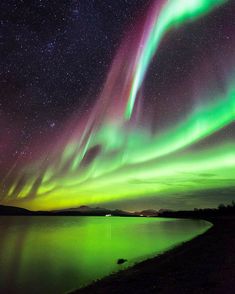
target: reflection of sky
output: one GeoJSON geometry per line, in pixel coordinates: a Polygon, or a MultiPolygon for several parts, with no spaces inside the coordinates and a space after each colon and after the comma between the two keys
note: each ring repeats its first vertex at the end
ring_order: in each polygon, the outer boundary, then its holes
{"type": "Polygon", "coordinates": [[[203,232],[210,227],[209,223],[202,221],[141,218],[124,218],[114,217],[110,218],[94,217],[54,217],[50,220],[46,217],[35,217],[31,218],[25,217],[0,217],[1,238],[0,247],[0,288],[3,293],[64,293],[78,288],[82,285],[109,274],[115,270],[119,270],[124,267],[117,264],[117,260],[122,257],[129,260],[124,266],[130,265],[142,259],[164,251],[169,248],[190,239],[203,232]],[[135,250],[132,249],[135,243],[135,250]]]}

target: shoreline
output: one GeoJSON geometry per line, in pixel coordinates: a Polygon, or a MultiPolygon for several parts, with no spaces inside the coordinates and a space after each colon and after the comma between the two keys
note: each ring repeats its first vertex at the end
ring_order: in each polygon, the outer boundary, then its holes
{"type": "Polygon", "coordinates": [[[91,293],[97,294],[114,293],[229,293],[234,293],[235,285],[235,216],[225,217],[205,218],[203,219],[210,222],[214,225],[204,233],[188,241],[181,244],[162,254],[147,260],[141,262],[125,270],[120,271],[95,282],[83,288],[70,292],[85,294],[91,293]]]}

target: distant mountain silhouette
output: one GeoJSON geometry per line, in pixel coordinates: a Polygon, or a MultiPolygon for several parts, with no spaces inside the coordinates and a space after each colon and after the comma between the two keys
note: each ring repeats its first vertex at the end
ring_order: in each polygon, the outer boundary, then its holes
{"type": "Polygon", "coordinates": [[[15,207],[0,205],[0,215],[31,215],[34,213],[26,209],[15,207]]]}
{"type": "Polygon", "coordinates": [[[82,206],[75,208],[70,208],[61,210],[51,211],[29,211],[29,210],[17,207],[8,206],[0,205],[0,215],[44,215],[49,216],[60,215],[64,215],[85,216],[103,216],[107,215],[118,216],[136,216],[131,213],[124,211],[116,209],[117,210],[112,210],[104,208],[98,207],[93,208],[88,206],[82,206]]]}
{"type": "Polygon", "coordinates": [[[53,216],[57,215],[80,216],[120,216],[133,217],[140,216],[147,217],[145,216],[158,217],[166,217],[189,218],[202,218],[218,216],[222,215],[224,216],[233,214],[235,215],[235,201],[228,205],[221,204],[216,208],[209,208],[199,209],[195,208],[194,210],[188,211],[185,210],[177,211],[162,209],[158,211],[153,209],[148,209],[140,211],[134,212],[129,212],[117,209],[109,209],[98,207],[93,208],[85,205],[77,207],[60,210],[50,211],[32,211],[25,209],[17,207],[8,206],[0,205],[0,215],[38,215],[53,216]]]}
{"type": "Polygon", "coordinates": [[[156,210],[152,209],[148,209],[140,211],[139,211],[132,213],[139,216],[158,216],[159,214],[160,213],[156,210]]]}
{"type": "Polygon", "coordinates": [[[88,206],[79,206],[81,207],[74,208],[70,208],[62,210],[59,210],[55,212],[52,212],[61,215],[68,215],[66,214],[73,215],[83,215],[102,216],[108,215],[117,216],[133,216],[133,214],[128,212],[116,209],[114,210],[98,207],[93,208],[88,206]]]}

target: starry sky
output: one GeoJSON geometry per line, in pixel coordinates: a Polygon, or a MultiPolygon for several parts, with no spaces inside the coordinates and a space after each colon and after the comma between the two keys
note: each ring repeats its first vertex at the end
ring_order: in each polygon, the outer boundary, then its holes
{"type": "MultiPolygon", "coordinates": [[[[131,27],[136,17],[140,17],[150,1],[108,1],[39,1],[1,1],[1,113],[4,137],[0,139],[5,141],[8,136],[12,148],[8,144],[5,151],[9,152],[8,162],[14,154],[23,153],[31,154],[30,143],[35,140],[42,140],[52,135],[56,135],[56,131],[60,129],[73,112],[81,113],[88,112],[101,89],[110,65],[127,27],[131,27]]],[[[5,154],[2,159],[6,158],[5,154]]]]}
{"type": "Polygon", "coordinates": [[[235,182],[235,106],[233,90],[235,80],[234,57],[235,35],[235,2],[219,0],[215,8],[210,0],[196,0],[203,8],[189,7],[192,11],[173,18],[176,0],[118,0],[60,1],[33,0],[10,1],[2,0],[0,6],[1,21],[0,36],[1,55],[0,92],[0,203],[20,206],[35,210],[64,208],[82,205],[98,205],[132,210],[142,208],[174,208],[213,207],[222,202],[227,203],[234,200],[235,182]]]}

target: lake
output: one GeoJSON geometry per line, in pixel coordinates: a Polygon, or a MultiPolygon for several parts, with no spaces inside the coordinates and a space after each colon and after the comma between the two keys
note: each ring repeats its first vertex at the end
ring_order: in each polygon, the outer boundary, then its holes
{"type": "Polygon", "coordinates": [[[159,254],[206,231],[211,227],[211,223],[201,220],[193,220],[137,217],[86,217],[56,216],[52,217],[28,216],[0,216],[0,293],[65,293],[90,283],[111,273],[132,265],[140,261],[159,254]],[[118,265],[117,260],[121,258],[128,259],[126,263],[118,265]]]}

